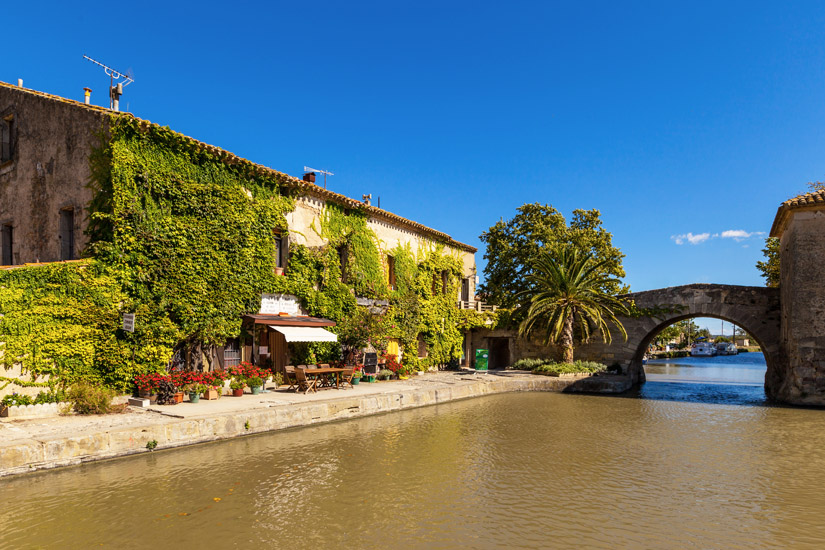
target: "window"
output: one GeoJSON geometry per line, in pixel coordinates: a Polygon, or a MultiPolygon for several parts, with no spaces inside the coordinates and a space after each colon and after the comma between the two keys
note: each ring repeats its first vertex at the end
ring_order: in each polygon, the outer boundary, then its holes
{"type": "Polygon", "coordinates": [[[337,248],[341,271],[341,281],[345,283],[348,282],[348,277],[347,273],[348,269],[348,247],[344,244],[337,248]]]}
{"type": "Polygon", "coordinates": [[[60,255],[61,260],[71,260],[75,259],[75,255],[74,210],[73,208],[67,208],[60,211],[59,231],[60,247],[61,250],[60,255]]]}
{"type": "Polygon", "coordinates": [[[396,259],[392,256],[387,255],[387,259],[388,275],[388,280],[389,286],[391,290],[397,290],[396,283],[395,260],[396,259]]]}
{"type": "Polygon", "coordinates": [[[12,160],[14,151],[13,148],[13,130],[14,120],[13,116],[8,116],[0,120],[0,163],[6,162],[12,160]]]}
{"type": "Polygon", "coordinates": [[[445,270],[441,272],[441,283],[442,293],[443,295],[447,295],[448,291],[449,281],[449,272],[445,270]]]}
{"type": "Polygon", "coordinates": [[[237,366],[241,361],[241,352],[239,339],[235,338],[227,341],[224,350],[224,368],[226,369],[230,367],[237,366]]]}
{"type": "Polygon", "coordinates": [[[0,245],[2,248],[2,265],[13,265],[13,227],[10,225],[3,225],[1,234],[0,235],[0,245]]]}
{"type": "Polygon", "coordinates": [[[460,300],[464,302],[469,302],[470,278],[463,278],[462,281],[461,291],[461,295],[460,300]]]}
{"type": "Polygon", "coordinates": [[[432,285],[431,289],[434,296],[438,293],[439,285],[439,278],[438,274],[434,273],[433,274],[432,281],[432,285]]]}
{"type": "Polygon", "coordinates": [[[283,240],[280,233],[274,233],[274,241],[275,249],[274,253],[275,257],[275,267],[280,268],[284,268],[283,261],[282,250],[283,244],[283,240]]]}
{"type": "Polygon", "coordinates": [[[278,229],[273,232],[274,250],[274,261],[276,270],[280,269],[281,275],[288,264],[289,244],[288,235],[284,234],[278,229]]]}

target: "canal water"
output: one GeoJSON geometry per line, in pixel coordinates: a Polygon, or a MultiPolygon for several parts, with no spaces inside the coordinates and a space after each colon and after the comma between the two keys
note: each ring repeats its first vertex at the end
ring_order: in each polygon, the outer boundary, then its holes
{"type": "Polygon", "coordinates": [[[724,362],[680,360],[648,366],[649,382],[634,396],[616,397],[535,393],[498,395],[420,409],[173,450],[0,480],[0,548],[9,548],[437,548],[822,548],[825,544],[825,492],[822,487],[825,411],[768,406],[760,385],[764,371],[754,355],[724,362]]]}

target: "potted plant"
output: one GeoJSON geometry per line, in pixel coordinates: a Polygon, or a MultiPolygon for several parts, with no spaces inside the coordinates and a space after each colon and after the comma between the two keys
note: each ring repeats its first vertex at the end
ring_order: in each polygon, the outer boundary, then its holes
{"type": "Polygon", "coordinates": [[[230,384],[230,388],[232,391],[232,395],[236,397],[241,397],[244,393],[244,388],[246,384],[244,380],[236,378],[233,378],[230,384]]]}
{"type": "Polygon", "coordinates": [[[204,392],[208,389],[208,385],[201,383],[195,383],[190,385],[188,389],[189,397],[189,401],[192,403],[198,403],[201,395],[204,392]]]}
{"type": "Polygon", "coordinates": [[[158,384],[164,376],[156,373],[150,373],[152,374],[136,375],[133,380],[138,390],[138,397],[149,399],[151,404],[156,404],[158,396],[157,391],[158,384]]]}
{"type": "Polygon", "coordinates": [[[264,381],[262,376],[260,372],[256,372],[247,378],[247,383],[249,386],[253,395],[258,395],[262,390],[264,381]]]}
{"type": "Polygon", "coordinates": [[[351,381],[351,385],[356,385],[360,384],[360,380],[362,376],[362,371],[358,368],[357,367],[354,371],[351,381]]]}
{"type": "Polygon", "coordinates": [[[377,376],[378,380],[389,380],[393,376],[393,372],[391,370],[384,368],[379,371],[377,376]]]}

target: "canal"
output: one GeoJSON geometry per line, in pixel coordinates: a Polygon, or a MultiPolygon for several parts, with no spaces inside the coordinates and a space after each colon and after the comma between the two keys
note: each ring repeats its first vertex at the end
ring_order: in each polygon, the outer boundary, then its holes
{"type": "Polygon", "coordinates": [[[722,361],[675,360],[646,366],[650,381],[635,395],[615,397],[539,393],[499,395],[326,425],[202,445],[0,480],[0,548],[172,548],[499,548],[822,548],[825,543],[825,496],[822,487],[825,411],[768,406],[761,386],[764,369],[756,354],[722,361]]]}

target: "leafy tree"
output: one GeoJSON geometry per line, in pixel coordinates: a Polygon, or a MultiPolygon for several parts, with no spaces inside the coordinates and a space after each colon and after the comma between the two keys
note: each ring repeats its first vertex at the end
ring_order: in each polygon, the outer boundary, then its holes
{"type": "Polygon", "coordinates": [[[580,341],[588,341],[593,330],[600,334],[605,342],[609,343],[611,339],[609,323],[613,324],[627,340],[627,333],[615,313],[627,313],[626,304],[604,290],[619,284],[609,273],[609,260],[598,260],[592,251],[581,252],[573,246],[563,247],[554,257],[546,248],[539,255],[527,276],[527,289],[517,294],[516,300],[527,305],[527,313],[519,328],[520,335],[527,336],[541,335],[545,343],[558,343],[562,349],[564,363],[572,363],[574,354],[574,329],[578,328],[580,341]]]}
{"type": "Polygon", "coordinates": [[[779,247],[780,243],[778,238],[769,237],[765,241],[765,246],[762,250],[765,257],[765,261],[758,261],[756,264],[757,269],[761,272],[762,277],[764,277],[766,286],[771,287],[778,287],[780,280],[779,247]]]}
{"type": "MultiPolygon", "coordinates": [[[[779,240],[780,239],[770,237],[765,240],[765,246],[762,250],[765,260],[756,262],[757,268],[765,279],[766,286],[771,287],[778,287],[780,280],[779,240]]],[[[812,192],[825,191],[825,182],[808,182],[808,192],[812,192]]]]}
{"type": "Polygon", "coordinates": [[[519,306],[517,295],[526,288],[528,277],[547,249],[571,246],[583,253],[591,252],[596,260],[603,265],[604,273],[613,277],[606,277],[599,283],[603,285],[599,290],[607,294],[615,294],[629,291],[629,287],[623,286],[619,279],[626,276],[621,262],[625,255],[612,244],[612,234],[603,229],[599,210],[575,210],[569,226],[563,215],[550,205],[531,203],[518,207],[516,216],[508,221],[501,220],[479,237],[487,246],[484,257],[488,262],[484,270],[486,282],[478,289],[487,300],[505,308],[511,308],[519,306]]]}

